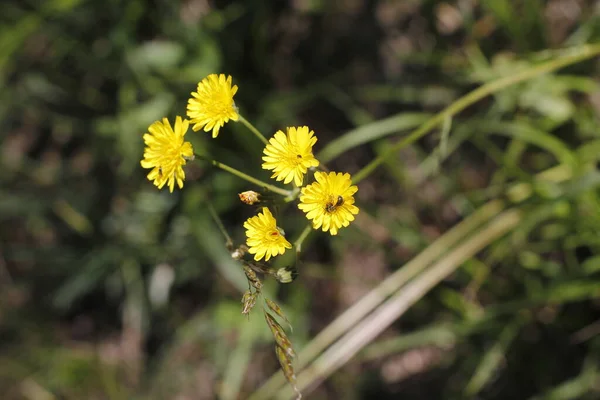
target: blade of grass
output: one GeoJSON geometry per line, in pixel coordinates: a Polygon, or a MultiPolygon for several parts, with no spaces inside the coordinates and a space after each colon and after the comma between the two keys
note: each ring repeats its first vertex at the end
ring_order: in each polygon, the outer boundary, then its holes
{"type": "Polygon", "coordinates": [[[317,157],[322,163],[326,163],[337,157],[341,154],[351,149],[374,140],[409,129],[413,129],[428,120],[431,116],[430,114],[418,113],[404,113],[388,118],[387,118],[355,128],[329,143],[318,153],[317,157]]]}
{"type": "Polygon", "coordinates": [[[419,139],[439,125],[448,117],[452,117],[478,101],[490,95],[516,84],[536,77],[597,56],[600,54],[600,44],[584,45],[573,49],[560,58],[549,61],[524,70],[520,72],[485,84],[458,99],[394,145],[384,154],[373,160],[359,171],[354,177],[353,182],[356,184],[368,176],[388,158],[394,155],[398,151],[419,139]]]}
{"type": "Polygon", "coordinates": [[[366,361],[372,361],[388,355],[398,353],[412,348],[426,346],[436,346],[446,348],[452,346],[457,340],[457,330],[455,326],[442,325],[422,329],[398,336],[394,338],[374,343],[366,347],[361,356],[361,360],[366,361]]]}
{"type": "Polygon", "coordinates": [[[513,342],[525,320],[523,317],[517,317],[512,323],[508,325],[502,330],[498,339],[494,345],[487,351],[481,360],[465,389],[465,395],[469,398],[471,398],[481,391],[492,378],[495,372],[499,367],[509,346],[513,342]]]}
{"type": "MultiPolygon", "coordinates": [[[[299,354],[297,369],[299,371],[316,357],[333,342],[371,312],[389,296],[395,293],[411,279],[417,275],[459,242],[459,241],[502,211],[504,206],[503,201],[490,201],[466,219],[439,238],[403,267],[392,274],[382,282],[373,290],[339,316],[314,338],[299,354]]],[[[285,383],[282,374],[275,374],[256,392],[249,399],[262,399],[268,397],[268,393],[273,393],[285,383]]]]}
{"type": "Polygon", "coordinates": [[[251,326],[242,326],[239,332],[239,336],[237,344],[230,356],[220,388],[219,393],[219,399],[228,400],[233,400],[238,399],[244,376],[251,359],[253,345],[260,335],[258,329],[254,328],[256,324],[247,324],[251,326]]]}
{"type": "Polygon", "coordinates": [[[572,167],[576,166],[576,159],[573,153],[566,144],[561,141],[554,136],[546,132],[540,130],[528,123],[523,121],[513,121],[509,122],[493,121],[482,121],[469,122],[475,126],[475,129],[482,133],[489,133],[503,135],[519,139],[523,141],[537,146],[548,151],[549,153],[553,154],[560,163],[568,165],[572,167]]]}
{"type": "Polygon", "coordinates": [[[591,355],[585,360],[581,373],[576,377],[560,384],[544,394],[540,396],[535,396],[529,399],[532,400],[562,400],[581,399],[587,393],[593,391],[597,394],[598,390],[598,383],[600,380],[600,370],[597,364],[597,358],[591,355]]]}
{"type": "MultiPolygon", "coordinates": [[[[401,316],[407,310],[443,279],[456,270],[461,264],[491,243],[511,230],[518,225],[522,215],[519,210],[513,209],[506,211],[499,215],[486,226],[470,237],[443,258],[434,264],[381,305],[347,333],[299,374],[298,379],[298,387],[302,392],[307,393],[308,388],[322,381],[344,364],[401,316]]],[[[277,393],[277,398],[288,398],[292,395],[286,387],[277,393]]]]}

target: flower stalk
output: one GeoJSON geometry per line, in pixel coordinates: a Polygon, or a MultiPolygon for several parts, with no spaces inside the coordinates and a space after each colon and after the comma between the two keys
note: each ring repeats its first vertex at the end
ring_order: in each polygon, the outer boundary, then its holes
{"type": "Polygon", "coordinates": [[[240,114],[238,114],[239,122],[240,122],[246,126],[254,135],[266,145],[268,144],[268,141],[264,135],[248,121],[240,114]]]}
{"type": "Polygon", "coordinates": [[[286,197],[290,196],[292,192],[275,186],[255,178],[227,165],[199,154],[195,153],[196,158],[206,161],[210,163],[214,166],[230,173],[238,177],[256,185],[264,188],[268,190],[286,197]]]}

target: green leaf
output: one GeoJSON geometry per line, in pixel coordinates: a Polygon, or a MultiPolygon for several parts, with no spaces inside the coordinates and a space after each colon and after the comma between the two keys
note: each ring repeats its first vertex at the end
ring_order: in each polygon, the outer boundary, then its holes
{"type": "Polygon", "coordinates": [[[327,145],[318,153],[317,157],[321,162],[326,163],[343,153],[351,149],[386,136],[415,128],[425,122],[432,115],[423,113],[406,113],[384,119],[358,127],[344,134],[327,145]]]}

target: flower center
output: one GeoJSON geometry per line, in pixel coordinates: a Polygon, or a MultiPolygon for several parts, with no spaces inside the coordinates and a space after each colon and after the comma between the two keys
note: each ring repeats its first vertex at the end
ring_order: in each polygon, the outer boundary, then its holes
{"type": "Polygon", "coordinates": [[[337,209],[343,205],[344,201],[343,197],[340,195],[334,196],[336,195],[329,195],[325,207],[325,211],[330,214],[334,213],[337,209]]]}
{"type": "Polygon", "coordinates": [[[220,93],[212,105],[212,113],[219,116],[224,117],[228,116],[234,109],[233,105],[234,105],[233,101],[227,95],[227,93],[220,93]]]}
{"type": "Polygon", "coordinates": [[[291,146],[293,147],[289,150],[287,158],[288,162],[291,166],[295,167],[302,164],[304,160],[302,155],[295,146],[291,146]]]}
{"type": "Polygon", "coordinates": [[[280,240],[281,234],[277,228],[268,232],[267,231],[266,237],[265,239],[270,242],[276,242],[280,240]]]}

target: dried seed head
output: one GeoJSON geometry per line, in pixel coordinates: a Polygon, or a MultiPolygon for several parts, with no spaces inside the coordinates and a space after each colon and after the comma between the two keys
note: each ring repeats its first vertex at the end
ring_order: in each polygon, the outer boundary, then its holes
{"type": "Polygon", "coordinates": [[[249,313],[255,305],[258,297],[258,293],[253,293],[249,291],[246,291],[243,296],[241,301],[243,305],[242,314],[246,315],[250,314],[249,313]]]}
{"type": "Polygon", "coordinates": [[[262,287],[262,283],[258,277],[255,271],[249,266],[245,264],[244,263],[243,269],[249,283],[258,291],[260,291],[262,287]]]}
{"type": "Polygon", "coordinates": [[[236,260],[240,260],[245,255],[248,250],[248,247],[245,245],[241,245],[236,249],[231,252],[231,257],[236,260]]]}
{"type": "Polygon", "coordinates": [[[245,264],[248,266],[253,270],[258,273],[265,274],[273,274],[273,269],[266,264],[254,261],[252,261],[245,264]]]}
{"type": "Polygon", "coordinates": [[[284,349],[278,346],[275,347],[276,354],[284,375],[296,393],[297,395],[297,400],[301,399],[302,396],[298,389],[296,385],[296,377],[294,369],[292,363],[292,358],[288,356],[284,349]]]}
{"type": "Polygon", "coordinates": [[[250,190],[251,191],[246,191],[238,194],[241,201],[246,204],[251,205],[260,202],[260,194],[254,191],[250,190]]]}
{"type": "Polygon", "coordinates": [[[274,338],[276,342],[277,346],[281,347],[287,356],[292,360],[296,355],[292,345],[284,330],[281,326],[276,320],[273,316],[265,311],[265,318],[274,338]]]}
{"type": "Polygon", "coordinates": [[[290,329],[290,331],[293,331],[292,327],[290,322],[284,313],[280,306],[273,301],[267,298],[265,298],[266,303],[269,309],[273,311],[287,323],[290,329]]]}

